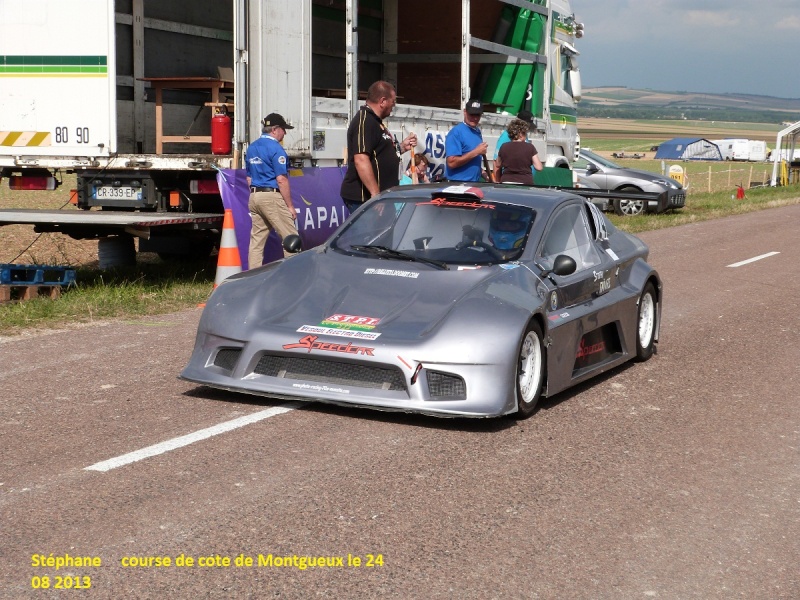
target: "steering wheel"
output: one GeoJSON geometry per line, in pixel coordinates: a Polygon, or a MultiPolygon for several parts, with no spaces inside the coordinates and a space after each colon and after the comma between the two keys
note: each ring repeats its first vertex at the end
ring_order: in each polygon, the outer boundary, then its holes
{"type": "Polygon", "coordinates": [[[493,246],[482,241],[475,240],[468,242],[462,241],[456,244],[455,249],[457,250],[461,250],[465,248],[480,248],[489,254],[495,259],[500,261],[505,259],[504,255],[493,246]]]}

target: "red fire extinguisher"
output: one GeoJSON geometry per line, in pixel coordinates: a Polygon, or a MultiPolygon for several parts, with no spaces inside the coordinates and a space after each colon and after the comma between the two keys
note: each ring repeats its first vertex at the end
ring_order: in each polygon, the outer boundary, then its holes
{"type": "Polygon", "coordinates": [[[220,111],[212,117],[211,130],[211,148],[212,154],[219,155],[227,155],[231,153],[232,147],[232,133],[231,120],[225,111],[220,111]]]}

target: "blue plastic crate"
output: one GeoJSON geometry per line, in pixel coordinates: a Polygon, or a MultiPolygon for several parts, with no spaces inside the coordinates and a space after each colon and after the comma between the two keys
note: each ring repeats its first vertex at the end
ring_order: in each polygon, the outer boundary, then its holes
{"type": "Polygon", "coordinates": [[[34,265],[2,264],[0,267],[0,285],[34,285],[53,286],[58,285],[63,286],[67,286],[75,283],[75,270],[67,267],[34,265]]]}

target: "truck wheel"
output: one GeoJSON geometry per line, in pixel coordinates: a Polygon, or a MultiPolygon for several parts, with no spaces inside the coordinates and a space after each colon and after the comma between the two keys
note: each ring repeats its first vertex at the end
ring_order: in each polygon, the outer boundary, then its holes
{"type": "Polygon", "coordinates": [[[208,260],[215,246],[213,242],[209,240],[198,240],[191,244],[188,249],[180,249],[177,251],[168,251],[168,250],[156,252],[160,259],[165,262],[173,262],[184,263],[204,261],[208,260]]]}
{"type": "Polygon", "coordinates": [[[159,252],[157,255],[161,261],[168,263],[178,263],[182,264],[186,263],[203,262],[210,260],[210,252],[201,254],[192,255],[180,253],[159,252]]]}
{"type": "Polygon", "coordinates": [[[99,267],[102,269],[108,269],[129,266],[134,266],[136,263],[136,250],[134,238],[128,234],[124,234],[100,238],[98,241],[98,253],[99,267]]]}

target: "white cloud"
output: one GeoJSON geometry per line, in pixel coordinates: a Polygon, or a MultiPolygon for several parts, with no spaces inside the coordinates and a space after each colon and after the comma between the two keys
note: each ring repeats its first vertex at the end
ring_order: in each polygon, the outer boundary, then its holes
{"type": "Polygon", "coordinates": [[[800,30],[800,15],[788,15],[782,18],[781,18],[775,22],[776,29],[787,30],[800,30]]]}
{"type": "Polygon", "coordinates": [[[689,10],[685,14],[685,20],[688,25],[705,27],[722,28],[736,27],[740,24],[741,20],[739,16],[728,11],[689,10]]]}
{"type": "Polygon", "coordinates": [[[800,57],[800,0],[769,0],[769,13],[758,12],[761,3],[745,0],[572,0],[572,7],[578,19],[585,23],[586,35],[578,41],[584,86],[614,85],[676,91],[751,93],[790,98],[800,97],[800,82],[781,68],[770,68],[769,64],[776,52],[781,57],[800,57]]]}

